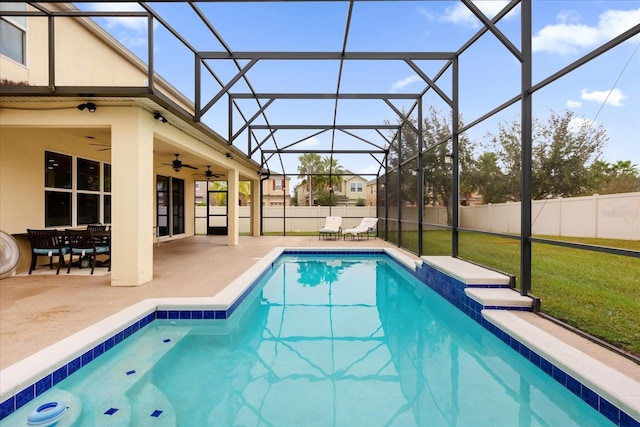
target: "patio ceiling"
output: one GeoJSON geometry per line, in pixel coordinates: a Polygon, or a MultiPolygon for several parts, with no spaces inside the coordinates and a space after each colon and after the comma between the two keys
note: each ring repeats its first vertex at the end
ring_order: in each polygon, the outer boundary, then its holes
{"type": "MultiPolygon", "coordinates": [[[[455,102],[452,65],[471,42],[486,33],[491,34],[516,57],[521,54],[495,24],[507,15],[519,13],[519,0],[503,2],[504,8],[486,15],[470,0],[428,1],[342,0],[316,1],[214,1],[196,2],[125,2],[121,3],[77,1],[62,11],[48,3],[30,2],[39,11],[57,18],[78,17],[91,18],[143,61],[150,69],[184,94],[193,104],[193,111],[186,111],[162,98],[151,99],[183,120],[224,136],[233,146],[264,167],[274,171],[296,175],[299,155],[312,152],[338,160],[342,166],[353,169],[351,158],[364,157],[377,168],[367,179],[379,174],[399,122],[406,113],[419,120],[417,105],[437,105],[440,110],[451,111],[455,102]],[[429,35],[429,6],[435,5],[447,7],[461,7],[474,18],[478,30],[472,39],[429,35]],[[132,41],[136,28],[141,38],[132,41]]],[[[95,96],[122,96],[124,91],[117,88],[95,96]]]]}

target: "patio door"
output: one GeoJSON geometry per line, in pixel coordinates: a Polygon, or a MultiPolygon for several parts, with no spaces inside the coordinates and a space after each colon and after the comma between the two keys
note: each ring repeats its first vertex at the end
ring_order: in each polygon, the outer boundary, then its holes
{"type": "Polygon", "coordinates": [[[157,215],[156,222],[158,230],[158,237],[181,234],[185,233],[185,221],[184,214],[185,210],[184,191],[184,180],[158,175],[156,179],[156,209],[157,215]]]}
{"type": "Polygon", "coordinates": [[[207,194],[207,235],[228,235],[228,210],[227,203],[228,189],[226,181],[215,181],[209,183],[207,194]]]}

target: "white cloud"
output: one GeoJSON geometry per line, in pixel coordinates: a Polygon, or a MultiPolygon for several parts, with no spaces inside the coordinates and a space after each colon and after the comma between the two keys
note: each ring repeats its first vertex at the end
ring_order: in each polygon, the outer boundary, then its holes
{"type": "MultiPolygon", "coordinates": [[[[127,30],[130,30],[138,32],[146,32],[148,19],[143,17],[104,17],[105,25],[107,29],[112,29],[121,27],[127,30]]],[[[89,3],[87,5],[88,9],[93,11],[134,12],[145,11],[136,3],[89,3]]]]}
{"type": "Polygon", "coordinates": [[[419,81],[423,81],[422,78],[415,74],[395,82],[391,85],[391,92],[395,92],[411,84],[419,81]]]}
{"type": "Polygon", "coordinates": [[[544,51],[561,54],[574,54],[583,48],[594,47],[615,37],[640,22],[640,9],[624,11],[620,10],[610,10],[601,14],[597,26],[591,26],[578,23],[579,16],[576,12],[564,11],[557,16],[558,23],[545,26],[532,38],[533,52],[544,51]]]}
{"type": "Polygon", "coordinates": [[[582,102],[573,100],[569,100],[566,102],[566,106],[571,109],[576,109],[581,107],[582,106],[582,102]]]}
{"type": "MultiPolygon", "coordinates": [[[[445,14],[440,17],[440,21],[463,25],[474,28],[478,28],[481,24],[477,17],[462,3],[458,1],[458,3],[445,9],[445,14]]],[[[490,20],[492,18],[506,6],[510,2],[503,0],[477,0],[473,2],[490,20]]],[[[516,15],[512,12],[504,18],[507,19],[512,17],[516,15]]]]}
{"type": "Polygon", "coordinates": [[[587,89],[583,89],[581,92],[581,99],[587,101],[592,101],[600,103],[606,103],[606,104],[619,107],[623,105],[622,101],[627,98],[622,92],[622,91],[616,88],[610,91],[590,91],[587,89]]]}

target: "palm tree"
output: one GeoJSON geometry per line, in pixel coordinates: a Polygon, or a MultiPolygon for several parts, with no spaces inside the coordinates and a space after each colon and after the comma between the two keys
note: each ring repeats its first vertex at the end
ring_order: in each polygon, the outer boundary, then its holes
{"type": "Polygon", "coordinates": [[[344,171],[338,163],[338,159],[333,158],[330,156],[325,156],[321,161],[321,171],[322,175],[317,177],[317,181],[318,187],[331,191],[333,187],[339,185],[342,181],[342,177],[341,175],[344,171]]]}
{"type": "Polygon", "coordinates": [[[316,185],[313,174],[320,172],[322,167],[322,158],[316,153],[308,153],[301,155],[298,159],[300,163],[298,167],[298,178],[302,180],[301,183],[307,186],[309,197],[309,206],[312,206],[312,195],[316,185]]]}

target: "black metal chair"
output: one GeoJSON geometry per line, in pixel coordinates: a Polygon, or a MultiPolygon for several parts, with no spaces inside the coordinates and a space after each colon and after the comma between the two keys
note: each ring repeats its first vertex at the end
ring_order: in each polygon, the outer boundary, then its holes
{"type": "MultiPolygon", "coordinates": [[[[74,255],[78,255],[78,264],[81,269],[83,258],[89,258],[91,269],[91,274],[93,274],[95,269],[96,261],[98,255],[108,255],[110,258],[110,245],[96,245],[96,241],[91,231],[89,230],[79,230],[67,229],[66,234],[67,244],[69,248],[70,258],[67,273],[68,275],[70,272],[74,255]]],[[[110,270],[110,260],[109,262],[109,272],[110,270]]]]}
{"type": "Polygon", "coordinates": [[[87,225],[87,229],[93,233],[94,240],[97,246],[109,246],[109,237],[102,235],[96,235],[96,232],[100,234],[107,231],[108,227],[107,225],[97,224],[91,224],[87,225]]]}
{"type": "Polygon", "coordinates": [[[59,231],[55,230],[44,230],[28,229],[27,232],[31,247],[31,263],[29,271],[29,275],[35,269],[38,257],[45,256],[49,257],[49,265],[51,270],[53,267],[53,257],[58,256],[58,262],[56,274],[59,274],[60,267],[65,265],[64,255],[70,250],[63,243],[63,239],[59,231]]]}

